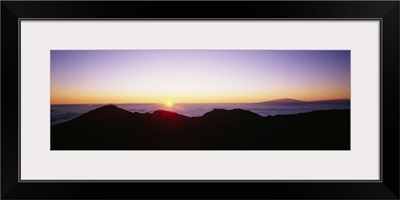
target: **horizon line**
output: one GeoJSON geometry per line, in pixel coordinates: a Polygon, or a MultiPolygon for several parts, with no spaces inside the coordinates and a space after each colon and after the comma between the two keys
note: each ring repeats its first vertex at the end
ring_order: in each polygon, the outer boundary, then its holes
{"type": "MultiPolygon", "coordinates": [[[[302,100],[290,98],[279,98],[281,99],[276,99],[263,101],[255,102],[225,102],[205,103],[196,103],[198,102],[192,103],[180,103],[182,102],[177,103],[173,102],[173,104],[251,104],[262,103],[280,100],[292,100],[299,101],[307,103],[308,102],[328,101],[341,100],[345,101],[349,101],[352,99],[348,98],[329,99],[315,100],[302,100]]],[[[166,103],[135,103],[131,102],[129,103],[69,103],[51,104],[50,102],[50,105],[109,105],[128,104],[158,104],[163,105],[166,103]]]]}

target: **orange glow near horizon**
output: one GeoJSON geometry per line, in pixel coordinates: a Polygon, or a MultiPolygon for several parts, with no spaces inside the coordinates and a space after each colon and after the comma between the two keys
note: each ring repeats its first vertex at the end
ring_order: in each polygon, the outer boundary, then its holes
{"type": "Polygon", "coordinates": [[[256,94],[245,94],[236,96],[230,95],[216,95],[208,96],[204,95],[180,96],[174,96],[174,102],[166,101],[163,96],[149,95],[149,98],[134,96],[135,95],[130,96],[123,94],[116,94],[110,95],[109,93],[93,95],[94,94],[69,94],[52,95],[51,102],[52,105],[61,104],[111,104],[138,103],[149,103],[164,104],[168,107],[172,107],[174,104],[185,103],[255,103],[279,99],[288,98],[306,101],[331,100],[332,99],[350,99],[349,94],[340,91],[325,93],[326,94],[319,93],[315,95],[309,94],[298,94],[294,91],[287,94],[265,95],[254,93],[256,94]]]}
{"type": "Polygon", "coordinates": [[[280,90],[266,89],[259,88],[259,90],[248,91],[243,91],[239,94],[235,94],[234,92],[210,91],[196,94],[183,92],[181,94],[175,90],[175,93],[158,93],[136,94],[129,91],[130,90],[117,92],[115,91],[108,91],[86,92],[86,90],[77,88],[75,91],[52,91],[51,98],[51,105],[60,104],[107,104],[111,103],[115,104],[130,103],[150,103],[167,104],[168,99],[174,99],[174,104],[181,103],[250,103],[261,102],[278,99],[287,98],[295,99],[305,101],[312,101],[336,99],[350,99],[350,90],[327,90],[316,88],[308,88],[308,91],[294,90],[280,88],[280,90]]]}
{"type": "Polygon", "coordinates": [[[56,50],[51,52],[51,89],[50,100],[52,105],[61,104],[112,104],[135,103],[151,103],[164,104],[167,108],[180,103],[253,103],[285,98],[307,101],[338,99],[350,99],[350,51],[318,51],[284,50],[280,51],[266,50],[100,50],[96,51],[86,50],[79,51],[69,50],[56,50]]]}

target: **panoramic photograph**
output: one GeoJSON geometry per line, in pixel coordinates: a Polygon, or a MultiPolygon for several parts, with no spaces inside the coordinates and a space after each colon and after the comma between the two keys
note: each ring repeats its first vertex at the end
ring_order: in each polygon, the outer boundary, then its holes
{"type": "Polygon", "coordinates": [[[51,150],[350,150],[350,50],[345,50],[50,50],[50,110],[51,120],[50,124],[51,150]]]}

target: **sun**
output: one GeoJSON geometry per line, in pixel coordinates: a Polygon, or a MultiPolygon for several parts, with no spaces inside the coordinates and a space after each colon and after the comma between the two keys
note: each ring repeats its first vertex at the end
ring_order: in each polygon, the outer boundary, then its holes
{"type": "Polygon", "coordinates": [[[168,101],[164,104],[168,107],[172,107],[173,105],[174,104],[170,101],[168,101]]]}

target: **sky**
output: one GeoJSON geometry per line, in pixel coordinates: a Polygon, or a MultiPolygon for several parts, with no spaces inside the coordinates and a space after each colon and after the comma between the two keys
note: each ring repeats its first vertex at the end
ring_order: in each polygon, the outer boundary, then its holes
{"type": "Polygon", "coordinates": [[[242,103],[260,102],[284,98],[290,98],[307,101],[335,99],[350,99],[350,51],[345,50],[225,50],[51,50],[51,104],[97,104],[120,103],[242,103]]]}

